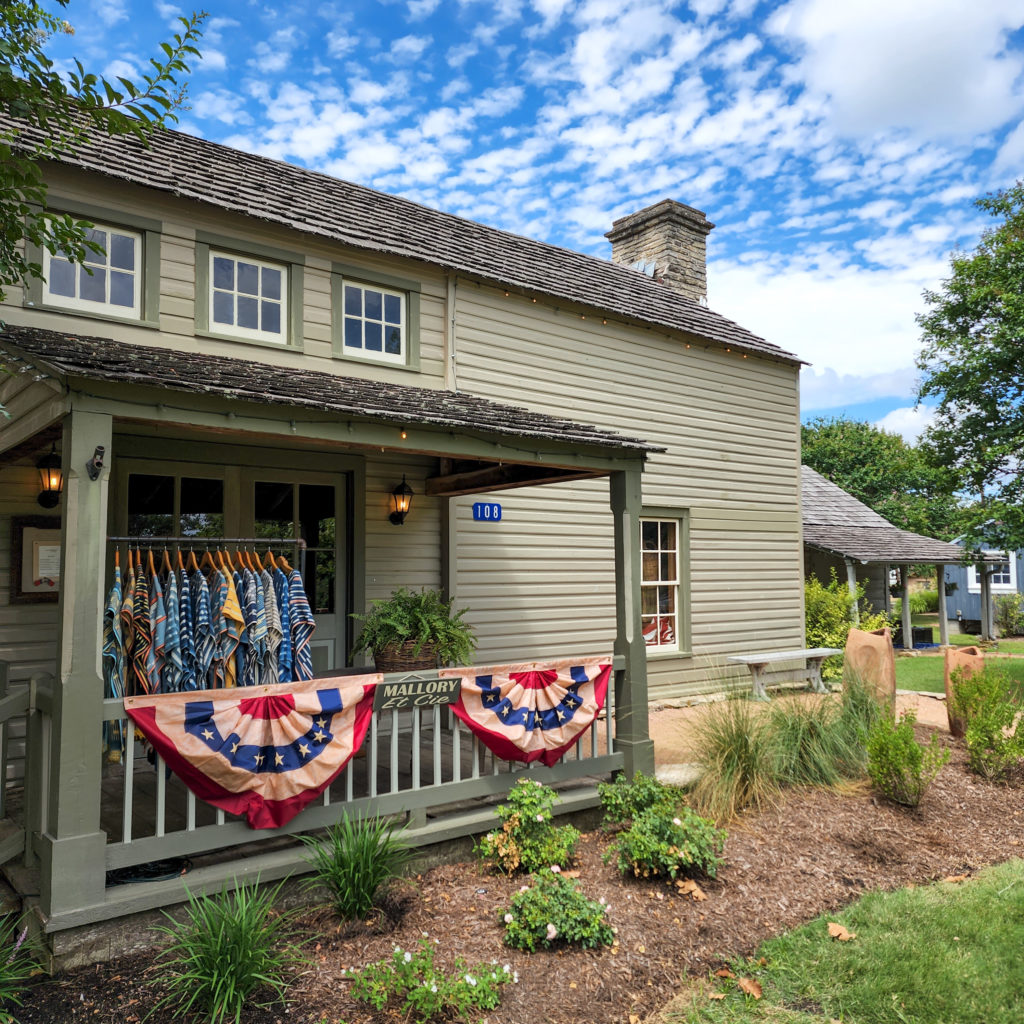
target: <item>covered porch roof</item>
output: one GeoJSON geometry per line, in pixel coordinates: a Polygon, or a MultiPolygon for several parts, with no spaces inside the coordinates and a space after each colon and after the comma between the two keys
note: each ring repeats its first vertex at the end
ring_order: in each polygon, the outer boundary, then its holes
{"type": "Polygon", "coordinates": [[[805,544],[831,554],[863,563],[908,564],[933,563],[959,563],[964,555],[964,550],[956,545],[898,528],[844,490],[809,467],[802,466],[802,505],[803,539],[805,544]]]}
{"type": "Polygon", "coordinates": [[[31,374],[34,380],[49,380],[66,401],[52,406],[51,423],[27,425],[19,432],[17,420],[0,430],[0,461],[10,461],[60,437],[60,416],[73,404],[77,409],[113,412],[118,419],[180,424],[225,433],[274,433],[300,440],[328,441],[348,447],[433,455],[442,459],[440,473],[427,481],[427,494],[442,497],[607,475],[615,469],[639,463],[662,448],[602,428],[457,392],[417,387],[193,351],[179,351],[31,327],[6,325],[0,331],[0,358],[10,371],[31,374]]]}

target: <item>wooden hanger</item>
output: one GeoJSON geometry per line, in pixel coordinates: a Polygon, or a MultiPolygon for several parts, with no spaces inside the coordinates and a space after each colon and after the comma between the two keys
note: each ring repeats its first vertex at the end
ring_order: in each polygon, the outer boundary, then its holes
{"type": "Polygon", "coordinates": [[[199,567],[196,557],[194,549],[190,548],[188,564],[188,569],[192,571],[198,571],[199,567]]]}
{"type": "Polygon", "coordinates": [[[115,547],[114,557],[115,567],[117,569],[121,568],[120,567],[119,549],[115,547]]]}
{"type": "Polygon", "coordinates": [[[171,572],[173,569],[169,551],[165,546],[161,567],[161,572],[167,573],[171,572]]]}
{"type": "Polygon", "coordinates": [[[152,547],[148,551],[148,563],[147,561],[148,571],[151,576],[155,576],[156,572],[152,547]]]}
{"type": "Polygon", "coordinates": [[[199,565],[200,570],[205,570],[208,564],[210,568],[214,573],[217,569],[217,566],[210,552],[209,548],[203,551],[203,555],[199,565]]]}
{"type": "Polygon", "coordinates": [[[275,557],[271,549],[268,548],[263,564],[265,568],[270,569],[276,568],[277,564],[275,557]]]}
{"type": "Polygon", "coordinates": [[[183,556],[180,546],[177,550],[177,567],[179,571],[184,571],[184,563],[183,556]]]}
{"type": "Polygon", "coordinates": [[[292,568],[284,554],[278,555],[278,566],[283,572],[288,573],[293,572],[292,568]]]}

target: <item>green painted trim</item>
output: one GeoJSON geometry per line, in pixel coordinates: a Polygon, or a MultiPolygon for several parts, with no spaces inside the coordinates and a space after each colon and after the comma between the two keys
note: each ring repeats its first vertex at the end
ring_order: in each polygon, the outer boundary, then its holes
{"type": "MultiPolygon", "coordinates": [[[[161,257],[162,223],[152,219],[69,200],[58,199],[49,203],[49,209],[55,212],[66,212],[78,217],[116,227],[120,226],[140,233],[142,237],[142,285],[140,297],[140,317],[121,316],[99,310],[93,312],[44,301],[42,280],[35,278],[30,279],[23,293],[23,305],[41,310],[58,312],[66,316],[81,317],[88,320],[128,324],[159,329],[161,286],[161,257]]],[[[43,248],[31,242],[26,242],[26,258],[43,266],[43,248]]]]}
{"type": "Polygon", "coordinates": [[[344,633],[345,660],[350,662],[358,624],[351,617],[352,613],[365,614],[367,605],[366,590],[367,559],[366,530],[367,504],[366,499],[366,460],[360,457],[349,473],[350,486],[345,490],[348,503],[347,512],[350,528],[351,548],[347,553],[349,569],[348,577],[350,584],[344,633]]]}
{"type": "Polygon", "coordinates": [[[385,367],[414,372],[420,372],[420,346],[421,284],[413,280],[380,273],[344,263],[334,262],[332,266],[331,283],[331,303],[332,307],[331,330],[332,354],[334,358],[366,365],[385,367]],[[396,363],[354,355],[345,351],[343,336],[343,286],[346,280],[364,284],[377,285],[405,293],[407,317],[406,344],[406,360],[404,364],[396,363]]]}
{"type": "Polygon", "coordinates": [[[70,401],[73,408],[108,413],[119,417],[151,421],[168,426],[188,426],[264,434],[296,441],[337,443],[351,449],[379,449],[399,453],[510,462],[594,471],[603,474],[629,469],[641,473],[644,457],[643,451],[574,443],[551,442],[543,439],[489,433],[484,430],[417,424],[405,441],[398,440],[399,419],[392,423],[343,418],[343,414],[282,405],[270,405],[195,392],[180,392],[148,386],[72,377],[70,401]]]}
{"type": "Polygon", "coordinates": [[[197,249],[199,244],[204,244],[208,249],[213,248],[244,257],[246,255],[273,261],[305,266],[305,255],[299,251],[284,249],[262,243],[231,236],[225,236],[200,230],[196,232],[197,249]]]}
{"type": "Polygon", "coordinates": [[[648,660],[667,660],[673,658],[692,657],[692,593],[690,525],[691,513],[689,507],[677,506],[653,506],[643,505],[640,514],[641,519],[671,519],[679,522],[679,556],[680,560],[679,587],[682,606],[679,618],[679,650],[647,653],[648,660]]]}
{"type": "Polygon", "coordinates": [[[254,244],[247,247],[238,242],[201,232],[197,234],[195,253],[195,279],[194,332],[196,336],[238,344],[249,345],[281,351],[304,350],[304,256],[254,244]],[[282,343],[239,336],[222,331],[211,330],[209,317],[210,301],[210,254],[212,249],[243,257],[247,255],[257,258],[276,261],[285,264],[288,280],[288,334],[282,343]]]}

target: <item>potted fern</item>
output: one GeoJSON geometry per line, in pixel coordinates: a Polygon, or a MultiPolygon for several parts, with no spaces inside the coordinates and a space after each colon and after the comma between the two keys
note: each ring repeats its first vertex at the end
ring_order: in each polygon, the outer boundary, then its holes
{"type": "Polygon", "coordinates": [[[472,628],[462,619],[467,609],[452,611],[453,599],[445,600],[438,590],[425,590],[415,592],[403,587],[394,591],[388,599],[372,601],[370,610],[365,616],[354,612],[352,617],[362,623],[363,627],[353,649],[353,655],[366,651],[372,653],[377,671],[390,672],[435,668],[441,665],[468,664],[477,643],[472,628]]]}

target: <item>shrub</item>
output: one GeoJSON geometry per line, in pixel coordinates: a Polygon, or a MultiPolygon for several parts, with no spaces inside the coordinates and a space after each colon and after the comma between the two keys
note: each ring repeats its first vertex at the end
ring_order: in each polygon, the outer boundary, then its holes
{"type": "Polygon", "coordinates": [[[620,874],[644,878],[666,876],[675,879],[678,875],[699,872],[714,878],[722,863],[721,854],[726,836],[724,830],[716,829],[713,823],[699,816],[689,807],[682,808],[678,814],[663,806],[653,806],[639,813],[628,830],[622,833],[604,854],[606,862],[614,857],[620,874]]]}
{"type": "Polygon", "coordinates": [[[12,917],[7,917],[0,926],[0,1024],[16,1024],[16,1018],[8,1011],[9,1006],[22,1006],[22,992],[27,981],[36,968],[30,944],[26,944],[27,926],[22,927],[19,932],[19,921],[12,917]]]}
{"type": "Polygon", "coordinates": [[[761,806],[775,798],[779,787],[773,771],[773,754],[770,737],[765,726],[766,718],[757,714],[754,705],[744,698],[735,698],[710,707],[697,724],[696,731],[698,761],[703,770],[689,797],[690,803],[699,813],[716,821],[730,820],[746,806],[761,806]]]}
{"type": "Polygon", "coordinates": [[[492,1010],[500,1004],[500,986],[519,979],[509,965],[481,964],[470,967],[461,959],[456,959],[451,973],[446,973],[434,963],[436,945],[424,937],[414,952],[396,946],[391,957],[357,970],[351,969],[344,973],[351,981],[350,993],[356,1000],[368,1003],[380,1011],[391,1003],[396,1003],[401,1019],[424,1023],[437,1020],[467,1020],[474,1011],[492,1010]]]}
{"type": "Polygon", "coordinates": [[[257,883],[213,896],[190,896],[183,921],[179,922],[166,915],[172,923],[159,929],[171,942],[158,956],[157,963],[163,968],[153,981],[167,991],[153,1009],[169,1007],[174,1017],[199,1014],[212,1024],[219,1024],[231,1018],[238,1024],[243,1008],[250,1005],[265,1007],[285,999],[289,976],[305,965],[305,959],[291,941],[293,936],[292,915],[275,913],[273,905],[281,886],[260,892],[257,883]],[[268,997],[261,1002],[255,998],[262,990],[268,997]]]}
{"type": "MultiPolygon", "coordinates": [[[[807,647],[845,648],[848,635],[853,622],[853,608],[854,600],[845,581],[840,582],[833,567],[830,580],[827,584],[821,583],[813,573],[805,581],[805,626],[807,647]]],[[[866,630],[878,629],[885,625],[887,620],[883,614],[873,614],[866,608],[860,617],[860,628],[866,630]]],[[[823,663],[822,677],[827,680],[840,678],[842,670],[842,657],[834,656],[823,663]]],[[[859,603],[864,597],[864,584],[858,584],[856,599],[859,603]]]]}
{"type": "Polygon", "coordinates": [[[604,917],[610,908],[601,900],[597,902],[588,899],[573,880],[566,878],[554,869],[557,865],[533,877],[531,886],[525,886],[512,898],[511,907],[500,916],[505,928],[505,941],[507,945],[532,952],[539,946],[549,948],[557,944],[573,944],[588,948],[613,944],[615,933],[604,917]]]}
{"type": "Polygon", "coordinates": [[[632,780],[621,774],[611,782],[602,782],[597,785],[604,812],[604,822],[617,824],[631,820],[644,810],[656,806],[674,808],[681,802],[681,794],[678,789],[661,782],[654,777],[637,772],[632,780]]]}
{"type": "Polygon", "coordinates": [[[1000,636],[1018,636],[1024,634],[1024,595],[1018,593],[996,596],[995,603],[994,623],[1000,636]]]}
{"type": "Polygon", "coordinates": [[[510,875],[518,871],[530,873],[551,865],[566,867],[572,862],[580,835],[579,831],[571,825],[556,827],[551,824],[553,806],[557,799],[557,793],[537,781],[521,777],[510,791],[507,803],[498,805],[496,812],[503,824],[501,828],[484,834],[476,850],[481,857],[493,860],[501,870],[510,875]]]}
{"type": "Polygon", "coordinates": [[[916,741],[913,730],[916,714],[912,711],[904,711],[897,722],[886,716],[878,721],[872,729],[867,739],[868,773],[873,784],[890,800],[911,807],[916,807],[927,789],[949,757],[949,751],[939,748],[937,736],[933,734],[929,745],[923,746],[916,741]]]}
{"type": "Polygon", "coordinates": [[[373,908],[375,896],[381,886],[397,877],[412,855],[412,851],[401,836],[405,827],[397,829],[393,822],[378,816],[365,818],[345,818],[327,830],[324,840],[317,836],[299,836],[311,855],[308,860],[315,870],[307,885],[322,885],[329,890],[336,911],[343,919],[358,919],[366,916],[373,908]]]}
{"type": "Polygon", "coordinates": [[[987,666],[982,670],[968,675],[960,668],[954,670],[951,677],[950,714],[962,719],[966,727],[965,740],[970,769],[988,779],[1002,778],[1015,772],[1024,760],[1024,739],[1015,725],[1016,717],[1021,708],[1014,698],[1014,685],[1006,675],[993,667],[987,666]]]}

